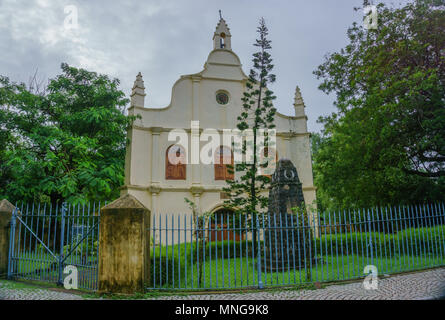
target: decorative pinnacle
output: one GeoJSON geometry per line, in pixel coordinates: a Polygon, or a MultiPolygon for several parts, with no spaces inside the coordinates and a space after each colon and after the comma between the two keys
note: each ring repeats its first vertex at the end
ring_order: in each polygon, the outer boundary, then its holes
{"type": "Polygon", "coordinates": [[[223,32],[228,36],[230,36],[230,29],[227,24],[225,20],[221,17],[217,24],[215,32],[215,34],[221,34],[219,33],[223,32]]]}
{"type": "Polygon", "coordinates": [[[136,94],[145,95],[145,88],[143,78],[141,72],[139,72],[136,77],[136,80],[134,81],[134,85],[132,89],[132,95],[136,94]]]}
{"type": "Polygon", "coordinates": [[[295,107],[300,106],[304,106],[304,101],[301,94],[300,88],[297,86],[296,88],[294,101],[294,105],[295,107]]]}
{"type": "Polygon", "coordinates": [[[145,88],[144,83],[141,72],[139,72],[136,77],[133,88],[132,87],[132,92],[130,96],[131,98],[131,105],[134,106],[140,107],[144,107],[144,100],[146,95],[145,92],[145,88]]]}

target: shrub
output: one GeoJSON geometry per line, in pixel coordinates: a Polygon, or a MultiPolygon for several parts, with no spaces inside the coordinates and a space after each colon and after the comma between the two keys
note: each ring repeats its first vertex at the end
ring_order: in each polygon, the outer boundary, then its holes
{"type": "Polygon", "coordinates": [[[174,282],[176,287],[179,282],[179,277],[181,274],[181,278],[185,276],[184,263],[183,259],[179,258],[178,259],[178,255],[173,253],[173,256],[170,251],[167,257],[166,251],[156,252],[151,255],[150,275],[150,287],[167,287],[172,286],[174,282]],[[183,260],[180,262],[179,260],[183,260]]]}
{"type": "Polygon", "coordinates": [[[420,248],[423,252],[433,253],[440,250],[439,246],[443,246],[445,231],[445,226],[436,226],[428,228],[415,228],[405,229],[393,234],[389,234],[374,232],[357,232],[323,235],[317,239],[313,239],[313,247],[317,254],[340,254],[347,255],[345,254],[371,255],[371,248],[374,255],[394,255],[413,254],[420,253],[420,248]],[[372,241],[372,248],[367,245],[372,241]]]}
{"type": "Polygon", "coordinates": [[[212,258],[218,257],[218,259],[237,258],[246,256],[246,254],[249,256],[253,253],[251,252],[252,248],[252,241],[238,241],[228,240],[226,241],[210,242],[206,247],[206,257],[211,254],[212,258]]]}
{"type": "Polygon", "coordinates": [[[440,252],[440,248],[445,242],[444,238],[445,232],[445,226],[434,226],[436,227],[424,228],[412,228],[403,230],[394,235],[395,239],[404,244],[405,248],[405,253],[409,249],[412,253],[416,254],[417,251],[420,255],[420,252],[435,253],[436,251],[440,252]]]}
{"type": "MultiPolygon", "coordinates": [[[[199,245],[195,242],[191,243],[184,243],[175,245],[151,248],[150,287],[156,286],[157,287],[167,287],[180,282],[185,281],[187,267],[187,272],[190,272],[192,260],[195,268],[198,258],[197,249],[202,250],[201,243],[199,245]],[[172,273],[173,268],[174,272],[172,273]]],[[[204,252],[206,261],[217,258],[224,259],[246,257],[246,251],[249,258],[251,255],[252,241],[238,241],[226,240],[228,241],[206,242],[204,252]]]]}

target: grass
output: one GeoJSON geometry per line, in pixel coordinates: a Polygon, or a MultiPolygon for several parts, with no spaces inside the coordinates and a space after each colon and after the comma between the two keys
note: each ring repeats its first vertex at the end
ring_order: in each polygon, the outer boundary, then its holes
{"type": "MultiPolygon", "coordinates": [[[[261,272],[261,280],[265,287],[305,284],[317,282],[329,282],[356,279],[366,276],[362,271],[366,265],[375,264],[380,275],[419,270],[436,266],[445,265],[445,256],[440,259],[431,257],[426,258],[418,256],[398,256],[385,258],[376,257],[372,264],[371,257],[354,255],[344,256],[334,256],[328,255],[323,257],[324,263],[317,262],[307,266],[295,267],[291,264],[281,272],[261,272]]],[[[188,265],[187,271],[183,270],[182,276],[165,284],[165,278],[160,282],[159,275],[154,287],[159,289],[178,288],[197,289],[202,288],[206,289],[229,288],[246,288],[258,286],[258,278],[257,259],[247,258],[240,258],[206,261],[202,273],[202,285],[200,286],[198,280],[198,270],[197,266],[188,265]]]]}
{"type": "Polygon", "coordinates": [[[37,286],[33,284],[31,285],[26,283],[8,280],[2,280],[4,279],[0,280],[0,287],[3,288],[9,289],[24,290],[24,289],[27,290],[38,289],[38,287],[37,286]]]}
{"type": "MultiPolygon", "coordinates": [[[[53,282],[57,282],[59,277],[58,262],[56,258],[44,250],[37,250],[33,251],[29,251],[21,252],[13,258],[13,265],[15,278],[27,280],[53,282]]],[[[88,263],[92,263],[91,266],[85,265],[85,261],[81,261],[80,257],[74,256],[69,257],[64,263],[64,266],[69,265],[73,265],[77,267],[78,271],[79,289],[95,289],[96,283],[97,263],[93,263],[98,260],[91,255],[86,261],[88,263]]]]}

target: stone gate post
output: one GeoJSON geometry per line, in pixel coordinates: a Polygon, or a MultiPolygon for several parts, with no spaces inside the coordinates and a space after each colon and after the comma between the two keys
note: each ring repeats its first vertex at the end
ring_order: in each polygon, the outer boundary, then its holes
{"type": "Polygon", "coordinates": [[[150,266],[150,237],[149,233],[150,217],[150,211],[134,197],[128,194],[101,208],[99,240],[99,293],[121,293],[130,294],[143,291],[150,278],[149,270],[150,266]]]}
{"type": "Polygon", "coordinates": [[[8,269],[8,260],[10,233],[9,235],[10,229],[10,224],[12,213],[15,208],[8,200],[4,199],[0,202],[0,277],[6,277],[8,269]]]}

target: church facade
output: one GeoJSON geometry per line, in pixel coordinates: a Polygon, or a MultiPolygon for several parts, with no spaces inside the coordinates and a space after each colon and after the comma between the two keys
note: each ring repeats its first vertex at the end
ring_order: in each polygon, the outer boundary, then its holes
{"type": "MultiPolygon", "coordinates": [[[[183,198],[191,199],[201,212],[217,212],[223,209],[224,199],[228,196],[221,190],[227,185],[226,180],[234,178],[223,164],[234,160],[230,145],[225,145],[222,138],[215,157],[225,159],[222,163],[208,164],[200,163],[192,165],[191,156],[192,144],[200,139],[204,129],[212,128],[221,134],[224,130],[236,128],[237,119],[242,109],[242,96],[246,88],[247,77],[242,68],[240,60],[231,48],[231,33],[224,19],[220,19],[213,36],[213,49],[209,54],[203,70],[199,73],[181,76],[172,87],[171,104],[163,108],[146,108],[144,103],[146,96],[142,74],[138,74],[131,93],[131,105],[127,112],[131,115],[140,115],[128,133],[130,143],[127,147],[125,170],[125,184],[121,189],[121,195],[131,194],[155,214],[180,214],[191,215],[191,210],[183,198]],[[186,142],[181,144],[171,141],[171,131],[178,130],[186,132],[189,138],[186,142]],[[168,159],[172,155],[186,160],[173,163],[168,159]],[[191,122],[199,125],[199,130],[191,130],[191,122]]],[[[305,106],[298,86],[295,93],[293,116],[276,113],[275,117],[276,133],[276,157],[290,159],[295,166],[302,184],[305,204],[314,204],[316,195],[313,180],[310,147],[310,135],[307,130],[307,117],[305,113],[305,106]]],[[[201,141],[200,148],[206,143],[201,141]]]]}

